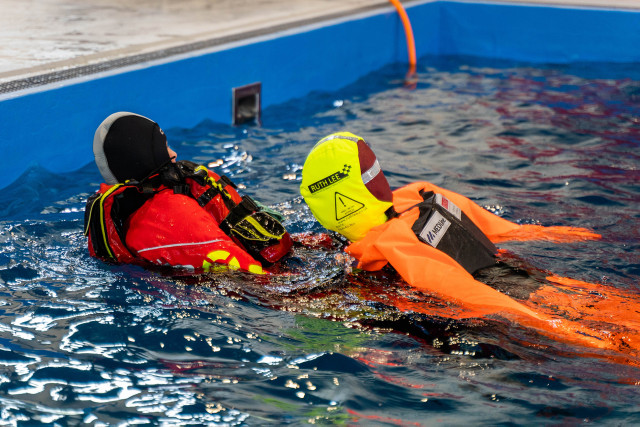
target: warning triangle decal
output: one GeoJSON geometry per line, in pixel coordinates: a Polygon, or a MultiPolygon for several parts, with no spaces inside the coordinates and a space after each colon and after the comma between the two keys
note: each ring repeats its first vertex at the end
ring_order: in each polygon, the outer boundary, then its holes
{"type": "Polygon", "coordinates": [[[365,205],[355,200],[340,193],[336,192],[335,195],[335,202],[336,220],[340,220],[362,209],[365,205]]]}

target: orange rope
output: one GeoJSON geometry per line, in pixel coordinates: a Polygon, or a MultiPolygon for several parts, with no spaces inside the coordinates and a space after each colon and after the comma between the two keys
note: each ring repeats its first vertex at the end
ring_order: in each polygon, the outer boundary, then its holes
{"type": "Polygon", "coordinates": [[[409,58],[409,65],[410,67],[406,77],[410,77],[414,75],[416,70],[416,55],[414,38],[412,29],[410,21],[406,12],[399,0],[389,0],[395,7],[402,21],[404,28],[407,41],[407,47],[409,58]]]}

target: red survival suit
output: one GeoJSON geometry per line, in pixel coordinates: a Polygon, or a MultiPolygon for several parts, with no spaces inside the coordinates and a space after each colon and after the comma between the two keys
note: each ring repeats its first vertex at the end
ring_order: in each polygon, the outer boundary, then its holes
{"type": "Polygon", "coordinates": [[[557,241],[566,241],[599,238],[600,236],[583,229],[567,227],[545,227],[534,225],[519,225],[499,217],[484,209],[462,195],[441,188],[427,182],[418,182],[393,191],[394,208],[400,215],[370,230],[364,238],[352,244],[345,250],[358,260],[358,268],[371,271],[378,270],[390,263],[406,282],[415,287],[436,293],[450,300],[457,301],[464,307],[473,308],[472,316],[503,312],[508,312],[529,316],[540,319],[539,315],[529,308],[506,295],[478,281],[457,262],[447,254],[419,240],[412,228],[419,215],[417,204],[423,201],[421,191],[431,191],[442,195],[457,206],[492,241],[542,239],[557,241]]]}
{"type": "Polygon", "coordinates": [[[173,179],[173,185],[162,178],[162,173],[153,176],[142,183],[102,184],[99,191],[88,199],[85,215],[85,233],[88,237],[88,245],[91,256],[120,263],[180,267],[197,272],[207,272],[218,267],[242,270],[262,274],[262,263],[271,264],[288,252],[291,247],[291,239],[277,220],[261,211],[253,204],[251,209],[242,209],[238,215],[238,208],[246,204],[247,200],[239,195],[231,181],[192,163],[182,161],[175,167],[180,169],[181,179],[173,179]],[[248,233],[263,245],[250,254],[242,239],[248,233]],[[233,221],[230,227],[228,221],[235,215],[241,222],[233,221]]]}

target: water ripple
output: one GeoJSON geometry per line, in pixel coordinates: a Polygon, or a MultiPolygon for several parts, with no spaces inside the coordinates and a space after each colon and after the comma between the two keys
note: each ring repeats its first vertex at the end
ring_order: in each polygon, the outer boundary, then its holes
{"type": "Polygon", "coordinates": [[[520,223],[586,226],[604,235],[602,241],[557,246],[548,242],[511,242],[502,246],[513,254],[508,260],[520,269],[487,273],[495,286],[516,297],[543,283],[545,270],[638,295],[640,236],[638,228],[640,112],[640,76],[631,64],[540,67],[461,57],[426,58],[414,90],[403,87],[401,65],[389,66],[336,93],[318,93],[264,110],[262,126],[235,127],[206,121],[191,129],[167,129],[170,142],[181,158],[195,160],[231,177],[247,193],[279,210],[297,241],[293,255],[266,277],[227,273],[194,277],[175,272],[145,270],[134,266],[113,266],[88,257],[82,232],[84,200],[101,179],[93,164],[68,174],[56,174],[34,166],[0,196],[0,424],[92,425],[266,425],[305,424],[428,425],[432,419],[447,425],[477,424],[491,418],[493,424],[534,423],[582,423],[631,424],[636,420],[638,369],[546,339],[528,329],[500,319],[450,320],[457,307],[409,287],[390,268],[371,273],[355,270],[342,250],[345,242],[320,227],[299,195],[300,171],[309,150],[320,137],[338,130],[349,130],[368,139],[393,187],[424,179],[470,196],[495,214],[520,223]]]}

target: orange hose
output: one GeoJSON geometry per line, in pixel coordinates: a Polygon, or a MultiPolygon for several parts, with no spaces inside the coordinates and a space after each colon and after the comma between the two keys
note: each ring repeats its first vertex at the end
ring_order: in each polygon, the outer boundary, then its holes
{"type": "Polygon", "coordinates": [[[415,43],[412,29],[410,21],[406,12],[404,8],[399,0],[389,0],[395,7],[402,21],[404,28],[407,41],[407,47],[409,58],[409,65],[410,67],[407,76],[414,76],[416,69],[416,56],[415,43]]]}

